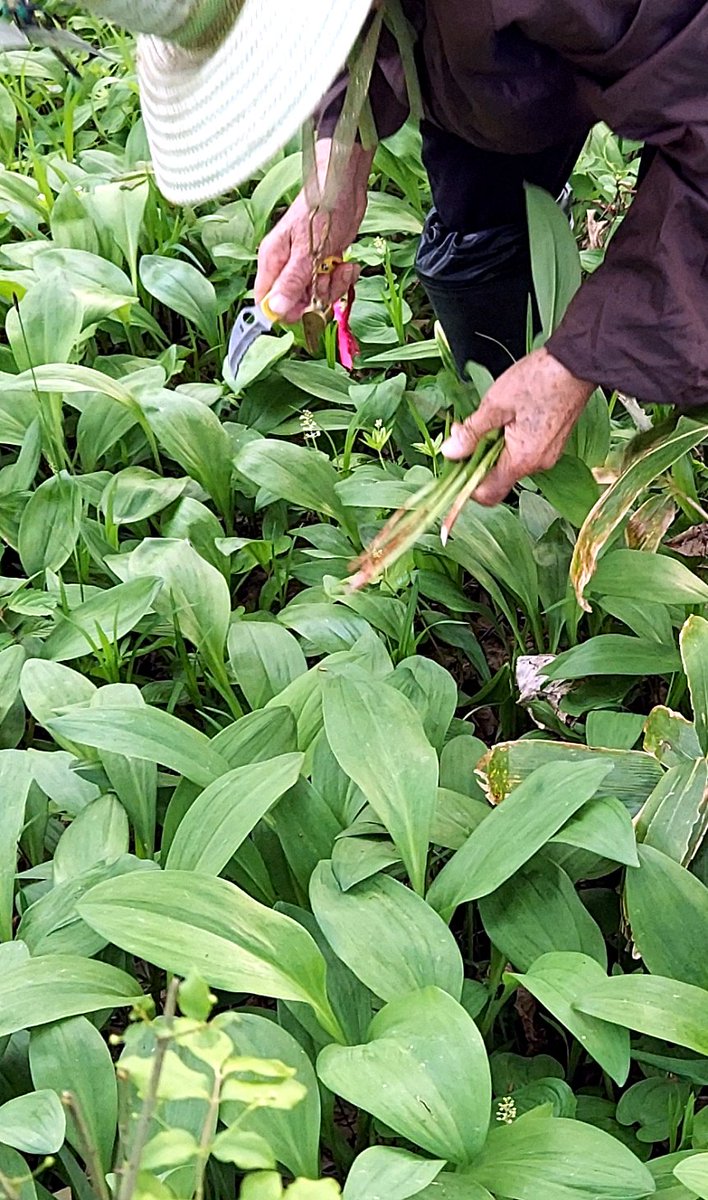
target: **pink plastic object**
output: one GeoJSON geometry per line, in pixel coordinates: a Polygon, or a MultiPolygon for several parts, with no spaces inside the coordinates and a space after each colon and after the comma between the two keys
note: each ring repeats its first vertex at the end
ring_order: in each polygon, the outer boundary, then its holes
{"type": "Polygon", "coordinates": [[[339,359],[343,367],[350,372],[353,368],[354,360],[360,353],[360,347],[350,327],[350,319],[354,298],[354,288],[350,286],[346,299],[335,302],[334,307],[334,317],[337,327],[337,343],[339,359]]]}

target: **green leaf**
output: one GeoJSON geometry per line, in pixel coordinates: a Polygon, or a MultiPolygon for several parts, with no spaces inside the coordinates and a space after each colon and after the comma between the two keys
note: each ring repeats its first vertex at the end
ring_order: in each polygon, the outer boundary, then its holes
{"type": "Polygon", "coordinates": [[[389,1003],[373,1018],[365,1045],[325,1047],[318,1058],[317,1071],[325,1087],[373,1115],[400,1135],[435,1156],[461,1165],[473,1161],[483,1146],[488,1129],[491,1100],[491,1081],[486,1052],[479,1030],[464,1009],[448,994],[432,986],[389,1003]]]}
{"type": "Polygon", "coordinates": [[[0,1107],[0,1143],[26,1153],[43,1155],[56,1153],[62,1146],[65,1135],[65,1117],[60,1101],[54,1091],[40,1090],[9,1100],[0,1107]]]}
{"type": "Polygon", "coordinates": [[[218,1161],[232,1163],[240,1170],[274,1169],[276,1164],[272,1151],[267,1141],[255,1133],[236,1128],[228,1128],[218,1132],[211,1145],[211,1153],[218,1161]]]}
{"type": "Polygon", "coordinates": [[[166,861],[167,868],[218,875],[257,823],[285,792],[296,783],[305,758],[301,753],[281,755],[264,762],[239,767],[222,776],[204,790],[191,806],[178,827],[166,861]]]}
{"type": "Polygon", "coordinates": [[[479,902],[480,917],[491,941],[517,969],[528,970],[539,956],[554,951],[573,951],[591,957],[606,969],[607,957],[603,934],[583,904],[566,872],[552,860],[539,855],[519,869],[506,883],[479,902]]]}
{"type": "Polygon", "coordinates": [[[601,985],[588,990],[574,1005],[579,1011],[669,1042],[674,1042],[708,1056],[708,992],[695,986],[660,976],[636,974],[609,978],[601,985]]]}
{"type": "Polygon", "coordinates": [[[668,856],[645,844],[639,849],[640,867],[626,872],[625,903],[635,945],[651,974],[667,976],[708,990],[708,958],[697,950],[703,944],[708,928],[708,889],[698,878],[668,856]]]}
{"type": "Polygon", "coordinates": [[[423,892],[428,846],[436,798],[438,775],[437,757],[424,732],[421,720],[409,700],[385,683],[341,675],[331,678],[323,690],[323,709],[327,740],[340,766],[362,791],[378,817],[386,827],[400,853],[416,891],[423,892]],[[396,731],[395,739],[391,737],[391,729],[396,731]]]}
{"type": "Polygon", "coordinates": [[[231,609],[229,588],[221,572],[205,560],[186,539],[148,538],[129,554],[109,557],[107,564],[120,577],[128,581],[158,577],[162,582],[161,591],[155,596],[154,607],[167,621],[176,621],[183,636],[197,648],[210,665],[222,665],[231,609]]]}
{"type": "Polygon", "coordinates": [[[708,585],[682,563],[667,556],[638,550],[618,549],[605,554],[598,564],[591,581],[590,590],[595,594],[623,597],[634,599],[638,596],[651,597],[652,602],[670,604],[699,604],[708,602],[708,585]]]}
{"type": "Polygon", "coordinates": [[[217,309],[216,293],[210,281],[191,264],[176,258],[172,259],[156,255],[143,255],[140,261],[140,279],[147,291],[161,303],[178,313],[196,325],[208,343],[213,346],[218,342],[217,309]]]}
{"type": "Polygon", "coordinates": [[[23,511],[19,529],[18,548],[23,567],[29,576],[47,570],[56,571],[65,564],[72,554],[79,536],[82,514],[82,496],[74,478],[63,472],[45,481],[32,494],[23,511]]]}
{"type": "Polygon", "coordinates": [[[703,1200],[708,1200],[708,1153],[703,1153],[690,1156],[675,1166],[674,1174],[679,1181],[703,1200]]]}
{"type": "Polygon", "coordinates": [[[583,954],[561,952],[544,954],[533,963],[526,974],[511,975],[561,1022],[619,1086],[623,1086],[628,1078],[630,1064],[630,1045],[627,1031],[605,1021],[585,1015],[573,1007],[577,999],[606,979],[605,971],[596,960],[583,954]]]}
{"type": "Polygon", "coordinates": [[[83,307],[76,295],[67,287],[66,280],[59,270],[44,272],[42,280],[28,289],[17,309],[10,307],[6,321],[6,332],[19,372],[44,364],[65,362],[70,359],[80,335],[83,319],[83,307]]]}
{"type": "Polygon", "coordinates": [[[420,715],[426,736],[435,749],[440,754],[458,703],[457,687],[450,673],[433,660],[416,656],[401,661],[387,681],[409,699],[420,715]]]}
{"type": "Polygon", "coordinates": [[[708,809],[704,800],[708,789],[708,763],[703,757],[692,760],[683,760],[666,772],[648,798],[637,819],[637,837],[647,845],[659,850],[684,866],[688,866],[701,846],[708,824],[708,809]]]}
{"type": "Polygon", "coordinates": [[[13,938],[14,894],[18,842],[24,826],[26,805],[32,779],[31,763],[26,752],[14,750],[1,750],[0,755],[0,796],[2,800],[0,806],[0,942],[9,941],[13,938]]]}
{"type": "Polygon", "coordinates": [[[238,620],[231,624],[228,635],[228,656],[237,682],[252,709],[260,709],[276,696],[295,679],[307,672],[307,663],[297,640],[278,621],[238,620]]]}
{"type": "MultiPolygon", "coordinates": [[[[116,1075],[110,1052],[98,1029],[86,1017],[78,1016],[57,1023],[43,1026],[32,1031],[29,1048],[30,1064],[33,1082],[37,1088],[51,1088],[60,1097],[65,1092],[71,1092],[105,1172],[111,1168],[118,1109],[116,1075]]],[[[70,1109],[67,1124],[67,1140],[80,1155],[85,1148],[81,1135],[70,1109]]]]}
{"type": "Polygon", "coordinates": [[[526,183],[526,202],[534,289],[541,317],[544,336],[548,338],[557,327],[581,282],[580,258],[574,235],[565,215],[546,190],[526,183]]]}
{"type": "Polygon", "coordinates": [[[129,851],[129,826],[124,808],[113,795],[107,794],[86,805],[62,834],[56,847],[53,862],[53,879],[55,884],[75,878],[87,870],[98,865],[114,862],[129,851]]]}
{"type": "Polygon", "coordinates": [[[150,706],[139,709],[132,706],[80,710],[45,721],[47,728],[61,737],[100,749],[158,763],[205,787],[228,771],[230,764],[213,749],[207,737],[196,729],[168,713],[150,706]]]}
{"type": "Polygon", "coordinates": [[[100,503],[101,510],[114,525],[135,524],[162,511],[182,495],[188,482],[185,478],[164,478],[143,467],[133,466],[119,471],[113,475],[103,492],[100,503]]]}
{"type": "Polygon", "coordinates": [[[500,804],[505,799],[540,766],[564,760],[573,764],[573,770],[581,763],[603,761],[613,767],[603,784],[602,794],[619,798],[633,814],[644,802],[665,774],[654,758],[640,751],[610,750],[556,742],[543,739],[523,739],[515,742],[501,743],[492,748],[478,766],[484,772],[490,796],[495,804],[500,804]]]}
{"type": "Polygon", "coordinates": [[[186,393],[162,389],[150,393],[140,403],[150,427],[167,453],[195,480],[205,489],[215,502],[221,514],[231,519],[231,495],[232,449],[228,434],[216,414],[207,406],[186,393]]]}
{"type": "Polygon", "coordinates": [[[515,1200],[615,1200],[639,1200],[655,1191],[653,1180],[646,1166],[612,1136],[584,1122],[538,1116],[530,1114],[509,1125],[503,1125],[491,1130],[483,1151],[470,1170],[470,1179],[494,1189],[495,1194],[515,1200]]]}
{"type": "Polygon", "coordinates": [[[688,618],[681,632],[680,639],[681,655],[689,684],[694,713],[694,719],[697,736],[703,753],[708,755],[708,621],[695,615],[688,618]]]}
{"type": "Polygon", "coordinates": [[[665,646],[653,641],[620,634],[602,634],[591,638],[557,656],[551,664],[543,669],[543,674],[550,680],[571,680],[604,675],[668,675],[681,669],[681,659],[674,646],[665,646]]]}
{"type": "Polygon", "coordinates": [[[154,607],[162,585],[162,581],[154,576],[147,578],[140,578],[103,590],[75,608],[57,615],[56,626],[44,644],[44,654],[55,661],[69,661],[91,653],[100,648],[104,640],[113,646],[137,625],[154,607]]]}
{"type": "Polygon", "coordinates": [[[0,978],[0,1036],[36,1026],[64,1019],[65,1017],[119,1007],[131,1006],[142,998],[142,990],[130,975],[112,966],[77,956],[52,954],[32,958],[4,972],[0,978]]]}
{"type": "Polygon", "coordinates": [[[295,1071],[294,1080],[306,1089],[304,1098],[291,1109],[254,1108],[245,1102],[223,1101],[220,1107],[220,1118],[228,1125],[242,1118],[244,1127],[259,1134],[270,1144],[277,1160],[295,1176],[316,1177],[319,1173],[319,1152],[321,1116],[320,1095],[315,1072],[309,1057],[294,1037],[273,1020],[255,1013],[225,1013],[216,1019],[217,1027],[226,1032],[233,1041],[237,1054],[261,1058],[275,1055],[279,1061],[295,1071]]]}
{"type": "Polygon", "coordinates": [[[568,821],[554,837],[553,841],[578,847],[614,861],[631,867],[638,866],[636,841],[632,821],[626,806],[612,796],[594,798],[578,813],[568,821]]]}
{"type": "Polygon", "coordinates": [[[445,1165],[444,1159],[424,1159],[401,1148],[390,1146],[371,1146],[357,1156],[347,1177],[343,1195],[345,1200],[406,1200],[410,1197],[415,1196],[435,1180],[445,1165]]]}
{"type": "Polygon", "coordinates": [[[293,920],[254,901],[228,881],[186,871],[171,871],[151,874],[149,882],[140,878],[140,873],[107,881],[88,892],[78,905],[83,920],[117,946],[181,977],[195,970],[213,987],[310,1003],[322,1025],[336,1036],[340,1034],[326,997],[324,960],[309,934],[293,920]]]}
{"type": "Polygon", "coordinates": [[[315,917],[336,954],[373,993],[385,1001],[401,998],[410,992],[430,986],[436,986],[459,1000],[462,992],[463,972],[462,958],[452,935],[443,921],[419,896],[401,883],[385,875],[379,875],[342,892],[329,862],[320,862],[311,879],[310,900],[315,917]]]}
{"type": "Polygon", "coordinates": [[[0,1144],[0,1172],[7,1178],[13,1180],[19,1200],[37,1200],[37,1193],[33,1177],[27,1162],[14,1150],[0,1144]]]}
{"type": "Polygon", "coordinates": [[[346,524],[346,515],[335,491],[337,475],[329,459],[321,452],[287,442],[268,439],[260,439],[249,443],[236,455],[235,466],[238,472],[271,494],[304,509],[326,514],[346,524]]]}
{"type": "Polygon", "coordinates": [[[611,770],[610,764],[601,760],[571,766],[569,762],[558,762],[539,768],[482,822],[436,877],[428,893],[428,901],[442,916],[449,917],[458,905],[468,900],[480,898],[496,890],[541,848],[596,792],[611,770]]]}
{"type": "MultiPolygon", "coordinates": [[[[157,813],[157,767],[155,763],[103,750],[99,755],[103,768],[133,827],[139,851],[151,856],[154,848],[157,813]]],[[[91,703],[95,707],[103,705],[111,707],[117,704],[144,710],[145,702],[137,686],[117,684],[103,687],[97,691],[91,703]]]]}
{"type": "Polygon", "coordinates": [[[703,423],[681,417],[673,430],[655,440],[648,448],[637,454],[620,476],[603,494],[589,515],[576,541],[571,568],[571,579],[578,602],[586,611],[590,607],[584,597],[585,590],[594,573],[599,556],[610,538],[630,511],[636,499],[653,481],[705,439],[708,427],[703,423]]]}

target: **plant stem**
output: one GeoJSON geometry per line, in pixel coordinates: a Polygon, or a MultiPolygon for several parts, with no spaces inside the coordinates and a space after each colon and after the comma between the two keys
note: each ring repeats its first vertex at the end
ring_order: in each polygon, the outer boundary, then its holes
{"type": "Polygon", "coordinates": [[[132,1200],[139,1171],[142,1154],[148,1138],[150,1126],[156,1107],[159,1083],[166,1053],[172,1037],[171,1030],[171,1021],[175,1014],[179,983],[179,979],[173,979],[169,987],[163,1013],[167,1026],[167,1033],[158,1037],[153,1066],[148,1086],[136,1127],[129,1158],[123,1169],[120,1187],[117,1194],[117,1200],[132,1200]]]}
{"type": "Polygon", "coordinates": [[[110,1200],[110,1194],[100,1160],[97,1148],[93,1140],[82,1109],[75,1095],[69,1091],[64,1091],[61,1097],[62,1104],[72,1116],[78,1133],[89,1178],[94,1189],[101,1200],[110,1200]]]}

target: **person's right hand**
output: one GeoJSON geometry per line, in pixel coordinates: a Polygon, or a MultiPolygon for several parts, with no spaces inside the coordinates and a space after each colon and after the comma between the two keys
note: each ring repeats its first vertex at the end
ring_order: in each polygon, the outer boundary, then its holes
{"type": "MultiPolygon", "coordinates": [[[[282,219],[261,244],[258,257],[258,269],[255,285],[255,299],[258,304],[270,292],[269,305],[283,323],[292,324],[299,320],[311,303],[313,270],[310,248],[310,214],[305,196],[302,191],[282,219]]],[[[322,249],[322,257],[341,256],[356,237],[366,209],[368,180],[373,154],[356,145],[343,178],[335,209],[331,216],[329,232],[322,249]]],[[[317,281],[317,298],[328,305],[344,296],[358,277],[359,269],[355,263],[341,263],[330,274],[320,276],[317,281]]],[[[331,144],[329,139],[317,143],[317,159],[320,178],[323,185],[331,144]]],[[[315,245],[326,223],[326,215],[319,215],[315,221],[314,233],[315,245]]]]}

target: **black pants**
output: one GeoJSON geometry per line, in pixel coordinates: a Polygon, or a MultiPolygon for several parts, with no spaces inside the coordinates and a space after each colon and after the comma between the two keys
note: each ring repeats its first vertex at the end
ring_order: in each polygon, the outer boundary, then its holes
{"type": "Polygon", "coordinates": [[[483,151],[428,123],[423,123],[423,158],[431,183],[434,207],[427,220],[417,256],[417,271],[449,342],[460,371],[470,359],[486,366],[496,377],[526,352],[529,302],[537,325],[530,261],[524,190],[525,181],[544,188],[556,199],[562,193],[585,141],[584,134],[574,143],[531,155],[507,155],[483,151]]]}
{"type": "MultiPolygon", "coordinates": [[[[483,364],[496,377],[526,352],[529,303],[537,333],[539,326],[533,291],[524,190],[525,181],[540,186],[558,200],[565,187],[584,144],[586,131],[582,131],[574,142],[531,155],[506,155],[481,150],[425,121],[422,126],[424,161],[432,187],[434,209],[428,216],[417,255],[417,271],[449,342],[461,374],[469,360],[483,364]]],[[[647,145],[642,154],[638,179],[640,186],[656,153],[647,145]]]]}

